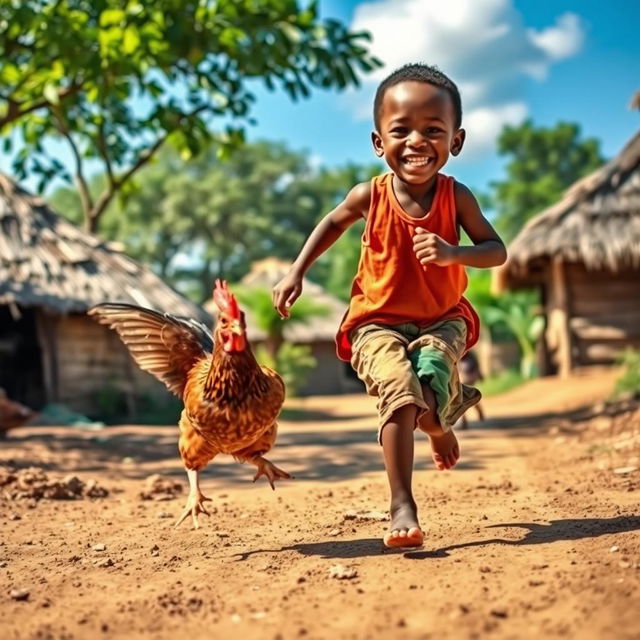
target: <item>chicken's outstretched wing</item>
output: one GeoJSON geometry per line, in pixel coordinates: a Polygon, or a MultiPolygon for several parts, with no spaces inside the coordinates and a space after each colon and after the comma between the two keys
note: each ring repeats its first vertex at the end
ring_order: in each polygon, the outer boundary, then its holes
{"type": "Polygon", "coordinates": [[[164,383],[172,392],[181,397],[187,380],[187,375],[195,363],[211,354],[214,344],[212,335],[204,325],[194,320],[161,313],[133,305],[116,303],[106,303],[94,306],[88,313],[100,323],[108,326],[116,331],[141,369],[151,373],[164,383]]]}

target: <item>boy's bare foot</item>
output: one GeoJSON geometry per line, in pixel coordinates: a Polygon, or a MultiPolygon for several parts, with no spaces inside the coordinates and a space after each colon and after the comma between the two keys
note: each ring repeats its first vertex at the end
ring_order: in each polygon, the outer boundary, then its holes
{"type": "Polygon", "coordinates": [[[424,424],[428,421],[423,419],[418,425],[420,429],[426,433],[430,439],[433,459],[436,466],[439,470],[451,469],[456,465],[460,457],[460,451],[458,442],[453,430],[444,431],[440,425],[430,424],[424,424]]]}
{"type": "Polygon", "coordinates": [[[391,510],[391,523],[389,531],[384,535],[383,540],[385,546],[389,548],[408,547],[420,547],[423,543],[424,535],[419,525],[417,517],[417,510],[415,504],[410,502],[403,502],[396,506],[392,505],[391,510]]]}

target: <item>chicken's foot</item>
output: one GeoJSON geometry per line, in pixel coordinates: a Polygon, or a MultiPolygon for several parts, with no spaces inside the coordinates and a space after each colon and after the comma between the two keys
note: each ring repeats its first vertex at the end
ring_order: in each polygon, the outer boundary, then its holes
{"type": "Polygon", "coordinates": [[[186,468],[190,486],[190,490],[186,505],[184,510],[174,526],[176,528],[191,514],[193,525],[196,530],[199,526],[197,517],[199,513],[210,515],[203,504],[206,501],[211,501],[211,499],[203,495],[199,486],[199,471],[186,468]]]}
{"type": "Polygon", "coordinates": [[[282,470],[265,458],[259,455],[248,460],[250,463],[255,465],[258,469],[252,481],[256,482],[258,478],[264,475],[267,479],[272,489],[275,490],[274,482],[278,479],[291,479],[294,477],[282,470]]]}

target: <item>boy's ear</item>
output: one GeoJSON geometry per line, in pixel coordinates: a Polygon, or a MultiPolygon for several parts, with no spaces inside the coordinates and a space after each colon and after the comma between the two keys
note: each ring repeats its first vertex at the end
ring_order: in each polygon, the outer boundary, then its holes
{"type": "Polygon", "coordinates": [[[371,133],[372,145],[373,143],[374,152],[377,157],[382,157],[384,154],[382,139],[380,135],[376,130],[371,133]]]}
{"type": "Polygon", "coordinates": [[[460,153],[463,147],[466,136],[466,131],[461,128],[454,134],[450,149],[451,155],[456,156],[460,153]]]}

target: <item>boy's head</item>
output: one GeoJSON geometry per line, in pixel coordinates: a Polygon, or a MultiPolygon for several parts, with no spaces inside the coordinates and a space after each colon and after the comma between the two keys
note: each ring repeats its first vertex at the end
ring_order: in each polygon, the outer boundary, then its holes
{"type": "Polygon", "coordinates": [[[400,179],[415,184],[429,181],[447,161],[450,154],[457,155],[461,151],[465,136],[464,130],[460,128],[462,115],[460,94],[455,84],[437,68],[421,64],[409,64],[395,71],[379,84],[374,101],[374,119],[376,130],[371,135],[376,155],[384,157],[388,165],[400,179]]]}

